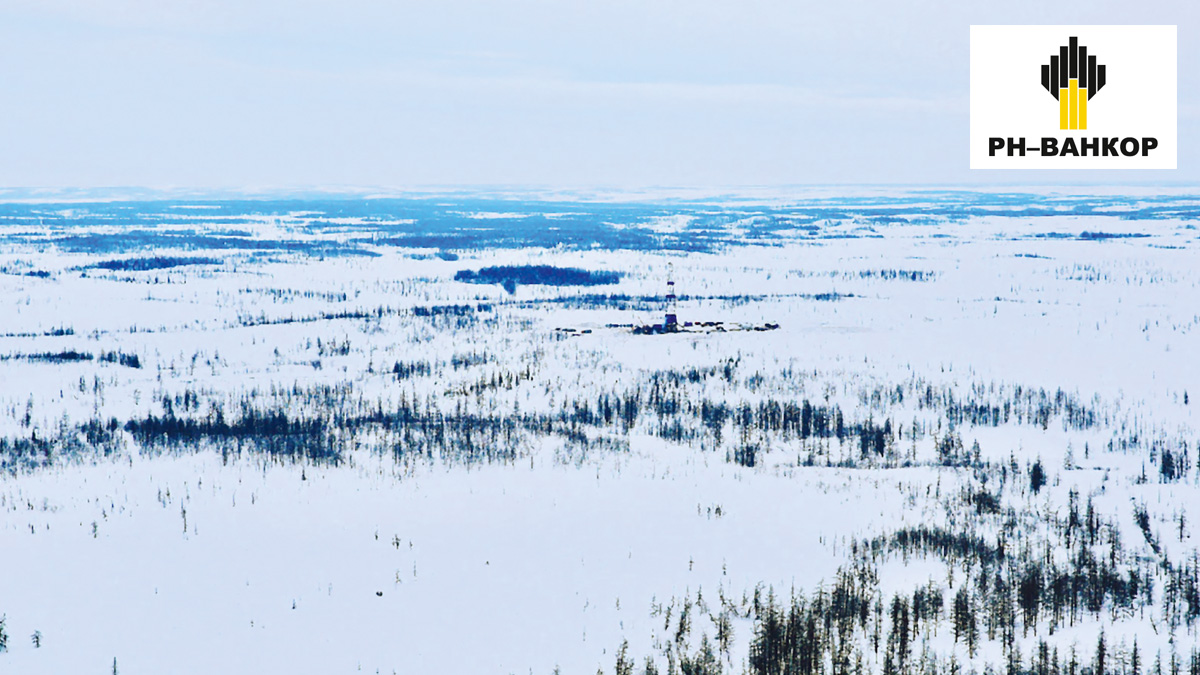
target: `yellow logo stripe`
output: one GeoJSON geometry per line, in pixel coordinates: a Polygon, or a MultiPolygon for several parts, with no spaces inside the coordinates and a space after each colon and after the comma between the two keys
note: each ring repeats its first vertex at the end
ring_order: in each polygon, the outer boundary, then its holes
{"type": "Polygon", "coordinates": [[[1072,78],[1069,81],[1069,128],[1074,129],[1078,129],[1078,96],[1079,92],[1077,79],[1072,78]]]}
{"type": "Polygon", "coordinates": [[[1078,110],[1077,116],[1078,118],[1078,128],[1082,130],[1087,130],[1087,113],[1088,91],[1087,89],[1081,89],[1079,93],[1078,110]]]}

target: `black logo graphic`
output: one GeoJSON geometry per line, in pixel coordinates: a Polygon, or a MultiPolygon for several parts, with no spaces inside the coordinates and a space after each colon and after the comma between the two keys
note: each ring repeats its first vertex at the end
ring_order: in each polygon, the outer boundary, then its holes
{"type": "Polygon", "coordinates": [[[1097,57],[1088,54],[1087,47],[1079,45],[1077,37],[1071,36],[1068,45],[1059,47],[1059,54],[1050,57],[1050,63],[1041,66],[1041,85],[1059,101],[1059,115],[1060,129],[1087,129],[1087,103],[1104,86],[1106,79],[1106,66],[1097,63],[1097,57]]]}

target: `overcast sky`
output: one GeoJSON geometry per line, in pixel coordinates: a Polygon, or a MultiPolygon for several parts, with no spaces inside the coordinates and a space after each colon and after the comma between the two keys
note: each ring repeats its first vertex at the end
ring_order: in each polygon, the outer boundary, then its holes
{"type": "Polygon", "coordinates": [[[1187,65],[1200,63],[1200,8],[1194,0],[1160,2],[1032,0],[982,4],[953,1],[603,0],[575,1],[423,0],[2,0],[0,15],[0,186],[254,187],[484,185],[579,186],[720,186],[840,183],[947,183],[1200,180],[1200,73],[1187,65]],[[969,26],[973,23],[1179,24],[1179,170],[1171,172],[971,172],[967,168],[969,26]]]}

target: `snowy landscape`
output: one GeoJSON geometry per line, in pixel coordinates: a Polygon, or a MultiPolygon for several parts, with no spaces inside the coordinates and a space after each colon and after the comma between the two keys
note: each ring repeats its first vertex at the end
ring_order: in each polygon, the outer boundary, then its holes
{"type": "Polygon", "coordinates": [[[0,192],[0,674],[292,673],[611,674],[1200,675],[1200,460],[1200,264],[1200,198],[1193,189],[826,189],[765,193],[339,193],[272,196],[0,192]]]}

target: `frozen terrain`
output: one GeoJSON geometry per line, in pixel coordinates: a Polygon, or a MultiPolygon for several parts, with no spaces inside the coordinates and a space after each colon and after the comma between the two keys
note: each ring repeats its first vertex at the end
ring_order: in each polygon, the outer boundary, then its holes
{"type": "Polygon", "coordinates": [[[1200,401],[1200,196],[1183,189],[1141,189],[1081,195],[1067,191],[823,190],[791,195],[359,195],[240,199],[0,194],[0,339],[0,673],[648,673],[1035,673],[1042,675],[1199,673],[1200,563],[1192,519],[1200,517],[1200,401]],[[635,336],[630,327],[662,323],[668,274],[677,287],[683,332],[635,336]]]}

